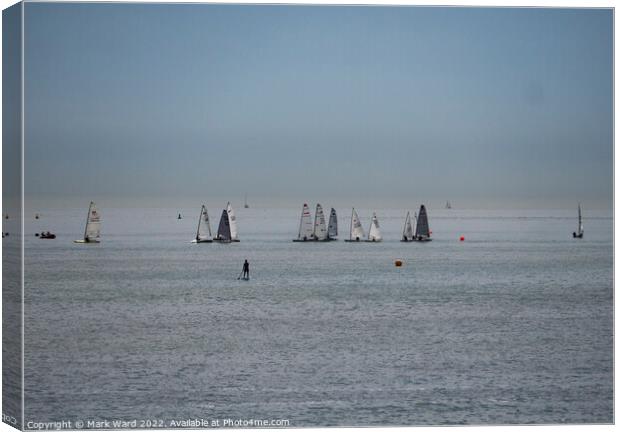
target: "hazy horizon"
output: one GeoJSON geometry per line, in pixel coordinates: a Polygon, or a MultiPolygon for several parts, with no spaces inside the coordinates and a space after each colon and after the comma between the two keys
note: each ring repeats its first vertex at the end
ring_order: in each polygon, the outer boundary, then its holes
{"type": "Polygon", "coordinates": [[[409,208],[424,203],[439,207],[449,199],[455,208],[575,208],[579,201],[586,208],[610,209],[613,205],[613,10],[603,9],[249,5],[25,3],[25,191],[27,200],[62,204],[94,200],[113,202],[205,202],[215,210],[230,200],[241,208],[245,192],[252,205],[343,202],[409,208]]]}

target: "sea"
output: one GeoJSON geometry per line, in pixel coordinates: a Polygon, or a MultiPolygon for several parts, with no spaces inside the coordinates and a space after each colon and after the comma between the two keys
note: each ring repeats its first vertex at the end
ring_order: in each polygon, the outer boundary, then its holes
{"type": "MultiPolygon", "coordinates": [[[[433,242],[399,242],[408,209],[356,208],[367,234],[372,214],[376,210],[384,240],[379,243],[346,243],[352,208],[338,207],[339,241],[295,243],[302,205],[288,208],[235,208],[240,242],[229,244],[192,244],[201,208],[108,208],[101,204],[101,244],[73,244],[83,234],[87,208],[38,209],[40,219],[25,214],[24,427],[41,422],[71,421],[74,427],[94,421],[137,421],[139,426],[163,427],[193,425],[233,419],[240,426],[273,425],[295,427],[613,423],[613,219],[612,210],[584,210],[585,238],[571,238],[577,227],[577,210],[480,210],[427,208],[433,242]],[[250,262],[250,280],[238,279],[245,259],[250,262]],[[45,229],[58,234],[55,240],[42,240],[34,236],[45,229]]],[[[217,229],[222,208],[209,208],[212,231],[217,229]]],[[[18,238],[3,238],[5,246],[18,238]]]]}

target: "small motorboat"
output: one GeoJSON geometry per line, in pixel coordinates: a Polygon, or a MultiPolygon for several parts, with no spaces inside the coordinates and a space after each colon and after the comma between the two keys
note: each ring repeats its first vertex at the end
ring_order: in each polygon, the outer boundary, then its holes
{"type": "Polygon", "coordinates": [[[48,231],[44,232],[39,233],[41,234],[34,234],[37,236],[41,239],[55,239],[56,237],[56,235],[48,231]]]}

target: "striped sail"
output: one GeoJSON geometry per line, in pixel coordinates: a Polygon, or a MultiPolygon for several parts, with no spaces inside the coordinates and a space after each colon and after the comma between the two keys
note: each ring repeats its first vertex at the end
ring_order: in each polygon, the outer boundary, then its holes
{"type": "Polygon", "coordinates": [[[338,231],[337,216],[336,211],[333,207],[331,209],[328,228],[328,238],[332,239],[338,236],[338,231]]]}
{"type": "Polygon", "coordinates": [[[98,241],[100,237],[100,232],[101,222],[100,215],[98,211],[94,202],[91,202],[89,208],[86,226],[85,229],[84,240],[89,241],[98,241]]]}
{"type": "Polygon", "coordinates": [[[381,241],[382,237],[380,232],[378,219],[376,215],[377,214],[373,212],[373,214],[369,231],[368,241],[381,241]]]}
{"type": "Polygon", "coordinates": [[[298,240],[308,240],[312,239],[313,231],[313,226],[310,211],[308,205],[305,203],[303,204],[298,236],[298,240]]]}
{"type": "Polygon", "coordinates": [[[351,221],[350,236],[350,240],[360,240],[364,238],[364,231],[362,225],[356,212],[353,207],[352,212],[351,221]]]}
{"type": "Polygon", "coordinates": [[[327,239],[327,230],[325,216],[321,205],[317,204],[316,208],[314,226],[313,235],[313,239],[321,241],[327,239]]]}

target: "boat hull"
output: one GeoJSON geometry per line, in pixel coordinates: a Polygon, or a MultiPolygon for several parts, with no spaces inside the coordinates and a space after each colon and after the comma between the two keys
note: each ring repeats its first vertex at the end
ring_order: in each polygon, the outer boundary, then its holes
{"type": "Polygon", "coordinates": [[[74,240],[74,243],[81,244],[97,244],[101,242],[98,240],[90,240],[80,239],[78,240],[74,240]]]}
{"type": "Polygon", "coordinates": [[[210,239],[204,239],[200,240],[196,239],[194,239],[190,242],[193,243],[211,243],[214,241],[210,239]]]}

